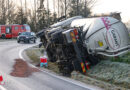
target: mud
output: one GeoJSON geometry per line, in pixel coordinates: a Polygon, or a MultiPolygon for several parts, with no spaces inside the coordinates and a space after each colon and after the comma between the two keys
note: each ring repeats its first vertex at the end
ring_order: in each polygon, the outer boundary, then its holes
{"type": "Polygon", "coordinates": [[[28,65],[27,62],[21,59],[16,59],[16,61],[13,67],[13,71],[9,74],[15,77],[29,77],[29,76],[33,74],[31,73],[38,72],[40,71],[36,68],[33,68],[28,65]]]}

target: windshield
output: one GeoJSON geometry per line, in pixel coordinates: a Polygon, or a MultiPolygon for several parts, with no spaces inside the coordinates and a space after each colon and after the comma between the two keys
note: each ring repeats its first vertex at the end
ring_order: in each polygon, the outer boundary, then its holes
{"type": "Polygon", "coordinates": [[[29,32],[24,32],[19,35],[25,35],[30,36],[32,34],[29,32]]]}
{"type": "Polygon", "coordinates": [[[29,25],[25,25],[25,29],[29,32],[31,31],[31,29],[29,25]]]}

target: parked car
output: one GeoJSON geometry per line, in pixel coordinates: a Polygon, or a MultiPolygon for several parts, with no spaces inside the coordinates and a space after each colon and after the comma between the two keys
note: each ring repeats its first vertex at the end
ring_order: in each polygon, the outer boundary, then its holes
{"type": "Polygon", "coordinates": [[[22,34],[21,32],[17,38],[17,42],[19,43],[21,42],[28,43],[32,43],[30,42],[36,43],[36,36],[34,32],[22,32],[22,34]]]}

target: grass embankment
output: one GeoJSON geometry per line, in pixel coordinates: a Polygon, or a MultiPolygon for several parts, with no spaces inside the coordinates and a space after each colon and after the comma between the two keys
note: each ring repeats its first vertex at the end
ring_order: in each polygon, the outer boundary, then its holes
{"type": "Polygon", "coordinates": [[[42,56],[43,49],[37,49],[39,48],[32,49],[34,48],[30,48],[26,50],[26,52],[27,56],[31,59],[33,63],[39,63],[40,59],[40,56],[42,56]]]}
{"type": "Polygon", "coordinates": [[[128,53],[122,56],[110,59],[112,60],[110,61],[117,62],[121,62],[130,64],[130,52],[128,52],[128,53]]]}
{"type": "MultiPolygon", "coordinates": [[[[40,62],[40,56],[43,56],[44,49],[43,48],[39,49],[40,48],[35,47],[35,49],[31,48],[26,50],[26,53],[28,57],[32,60],[32,63],[35,63],[37,66],[40,62]]],[[[54,72],[59,73],[59,71],[57,63],[53,63],[48,61],[48,65],[47,69],[53,70],[54,72]]]]}
{"type": "MultiPolygon", "coordinates": [[[[130,53],[129,53],[122,57],[119,57],[119,61],[118,58],[113,59],[109,60],[103,60],[99,63],[96,66],[92,67],[91,68],[88,72],[87,70],[87,75],[83,75],[80,73],[74,71],[73,73],[72,71],[72,75],[71,78],[81,81],[85,83],[92,84],[98,86],[107,90],[118,90],[122,89],[124,90],[128,89],[129,88],[130,90],[130,64],[128,64],[130,59],[130,53]],[[124,89],[125,87],[126,89],[124,89]]],[[[34,63],[39,63],[40,61],[40,56],[43,56],[44,49],[42,47],[41,49],[34,47],[36,48],[31,48],[27,50],[26,51],[27,54],[33,62],[34,63]]],[[[48,65],[47,69],[48,69],[55,72],[59,74],[59,70],[57,64],[58,63],[53,63],[48,61],[48,65]]]]}

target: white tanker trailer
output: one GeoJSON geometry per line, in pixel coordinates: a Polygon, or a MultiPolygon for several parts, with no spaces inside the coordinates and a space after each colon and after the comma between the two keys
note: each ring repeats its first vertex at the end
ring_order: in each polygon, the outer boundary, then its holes
{"type": "Polygon", "coordinates": [[[128,32],[126,27],[121,21],[111,17],[107,17],[89,18],[83,18],[80,16],[75,16],[77,17],[70,18],[64,21],[60,22],[57,23],[51,26],[51,28],[43,30],[37,34],[38,36],[40,35],[41,40],[46,50],[50,61],[54,62],[58,62],[60,72],[61,72],[65,75],[67,75],[71,73],[74,69],[81,72],[85,73],[88,68],[88,64],[90,65],[94,65],[98,63],[100,60],[98,56],[101,55],[111,57],[118,56],[128,52],[129,48],[130,48],[129,37],[128,32]]]}
{"type": "Polygon", "coordinates": [[[98,18],[94,18],[84,19],[80,19],[72,21],[71,26],[72,27],[79,27],[83,26],[83,32],[86,33],[85,36],[84,41],[84,45],[85,45],[87,49],[89,54],[99,54],[107,56],[118,56],[124,53],[128,52],[128,50],[130,47],[129,34],[127,29],[125,25],[120,21],[114,18],[110,17],[102,17],[98,18]]]}

